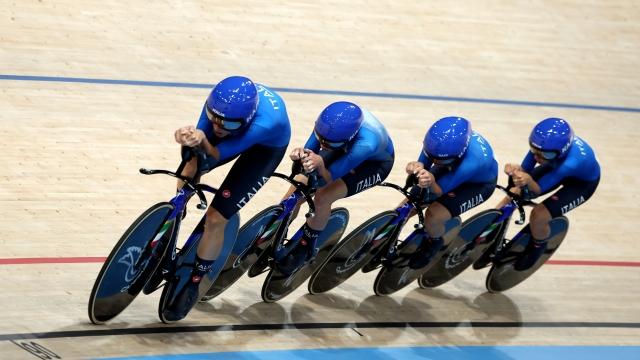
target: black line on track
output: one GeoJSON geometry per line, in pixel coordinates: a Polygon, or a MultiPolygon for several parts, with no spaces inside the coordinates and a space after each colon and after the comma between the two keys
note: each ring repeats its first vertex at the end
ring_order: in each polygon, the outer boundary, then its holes
{"type": "Polygon", "coordinates": [[[301,330],[369,328],[401,329],[406,328],[436,328],[440,329],[447,328],[613,328],[640,329],[640,323],[600,322],[475,322],[396,322],[332,323],[308,323],[219,325],[169,326],[96,330],[77,330],[28,333],[0,334],[0,341],[7,341],[29,339],[75,338],[122,335],[144,335],[182,333],[241,331],[288,330],[292,329],[301,330]]]}

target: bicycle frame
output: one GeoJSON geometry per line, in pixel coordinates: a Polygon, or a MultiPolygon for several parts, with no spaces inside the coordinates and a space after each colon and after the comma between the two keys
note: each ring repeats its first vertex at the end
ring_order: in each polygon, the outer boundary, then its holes
{"type": "Polygon", "coordinates": [[[503,224],[503,227],[493,240],[497,243],[489,257],[493,260],[500,259],[501,253],[506,244],[516,239],[516,238],[509,240],[505,236],[510,224],[510,220],[515,210],[519,210],[519,219],[514,222],[518,225],[522,225],[525,223],[526,217],[524,210],[524,206],[534,206],[537,204],[528,199],[527,191],[525,189],[525,196],[518,195],[499,185],[496,185],[497,188],[505,192],[511,198],[509,202],[499,209],[501,215],[490,225],[474,240],[476,244],[485,241],[487,236],[493,232],[497,227],[503,224]]]}
{"type": "MultiPolygon", "coordinates": [[[[404,187],[399,186],[391,183],[384,182],[378,185],[392,188],[402,193],[408,200],[406,203],[395,209],[397,215],[372,241],[370,246],[366,246],[368,242],[363,243],[363,247],[357,252],[354,258],[358,258],[361,254],[375,249],[380,246],[387,245],[386,251],[383,252],[383,256],[388,259],[394,255],[397,249],[398,239],[399,233],[410,216],[412,211],[416,211],[418,218],[418,223],[414,225],[415,230],[424,230],[424,216],[420,205],[420,201],[422,196],[422,189],[419,195],[414,195],[407,191],[414,181],[410,175],[404,187]],[[395,238],[395,241],[388,241],[395,238]]],[[[413,236],[419,235],[414,231],[408,238],[402,241],[411,240],[413,236]]]]}
{"type": "MultiPolygon", "coordinates": [[[[279,205],[282,207],[282,212],[278,215],[277,219],[270,224],[262,234],[260,234],[254,245],[259,245],[267,241],[274,236],[278,243],[272,245],[273,249],[272,256],[277,262],[287,256],[292,246],[285,248],[282,242],[284,238],[290,222],[291,215],[295,210],[299,201],[303,199],[308,203],[309,211],[304,215],[308,218],[315,214],[315,206],[312,199],[313,193],[315,189],[309,185],[305,184],[293,179],[294,173],[288,176],[280,173],[273,173],[272,176],[283,179],[293,185],[296,189],[289,197],[281,201],[279,205]]],[[[292,245],[295,245],[299,239],[292,239],[292,245]]]]}
{"type": "MultiPolygon", "coordinates": [[[[134,266],[135,269],[139,269],[145,262],[154,261],[163,261],[156,271],[162,271],[163,275],[171,272],[174,267],[176,259],[176,244],[181,221],[181,215],[185,209],[188,202],[192,195],[195,194],[199,197],[200,202],[197,207],[203,210],[207,208],[207,202],[203,192],[215,193],[216,189],[204,184],[194,184],[191,179],[178,174],[179,171],[183,168],[185,161],[183,161],[176,172],[164,170],[152,170],[141,168],[139,172],[145,175],[163,174],[178,178],[184,182],[184,186],[177,193],[169,202],[174,208],[162,225],[154,238],[145,248],[134,266]],[[172,252],[170,257],[164,257],[168,250],[172,252]],[[169,234],[166,232],[174,226],[174,231],[169,234]]],[[[202,232],[197,226],[184,244],[185,248],[189,246],[201,236],[202,232]]],[[[138,284],[138,286],[143,286],[148,282],[144,280],[145,284],[138,284]]],[[[137,280],[131,283],[137,283],[137,280]]],[[[155,273],[150,275],[153,277],[155,273]]]]}

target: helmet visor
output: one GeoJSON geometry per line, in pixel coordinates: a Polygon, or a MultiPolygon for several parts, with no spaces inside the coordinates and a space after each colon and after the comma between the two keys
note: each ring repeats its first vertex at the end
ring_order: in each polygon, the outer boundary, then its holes
{"type": "Polygon", "coordinates": [[[445,166],[453,164],[457,159],[457,157],[449,158],[438,158],[430,156],[423,148],[423,153],[433,164],[438,165],[445,166]]]}
{"type": "Polygon", "coordinates": [[[231,132],[237,131],[241,129],[245,125],[246,121],[243,119],[231,119],[220,116],[212,111],[206,106],[206,112],[207,118],[212,122],[217,125],[224,130],[231,132]]]}
{"type": "Polygon", "coordinates": [[[349,141],[331,141],[326,139],[321,136],[314,130],[314,134],[316,138],[320,143],[323,147],[336,150],[336,149],[340,149],[345,147],[348,142],[349,141]]]}
{"type": "Polygon", "coordinates": [[[536,155],[546,160],[553,160],[558,157],[559,153],[556,151],[543,151],[539,149],[532,147],[531,146],[530,150],[533,155],[536,156],[536,155]]]}

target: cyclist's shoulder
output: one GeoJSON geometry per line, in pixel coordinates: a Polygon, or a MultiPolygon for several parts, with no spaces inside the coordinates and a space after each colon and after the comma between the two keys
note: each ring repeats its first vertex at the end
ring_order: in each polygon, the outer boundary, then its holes
{"type": "Polygon", "coordinates": [[[495,161],[494,153],[492,148],[488,141],[479,134],[474,132],[472,135],[468,149],[463,159],[463,162],[469,164],[473,165],[482,166],[486,163],[491,163],[495,161]]]}
{"type": "Polygon", "coordinates": [[[280,119],[287,119],[285,102],[279,94],[267,87],[258,83],[256,86],[258,90],[259,98],[259,102],[257,112],[258,115],[270,117],[280,119]]]}
{"type": "Polygon", "coordinates": [[[480,133],[475,130],[473,130],[471,134],[471,139],[472,143],[474,141],[477,143],[489,145],[489,142],[487,138],[480,133]]]}
{"type": "Polygon", "coordinates": [[[369,129],[374,132],[385,133],[386,135],[387,131],[383,123],[376,116],[366,109],[362,107],[363,117],[362,128],[369,129]]]}
{"type": "Polygon", "coordinates": [[[370,143],[374,146],[387,142],[389,135],[386,129],[382,123],[377,118],[363,108],[363,115],[364,117],[362,125],[358,133],[356,140],[359,142],[366,142],[370,143]]]}
{"type": "Polygon", "coordinates": [[[586,158],[591,158],[596,157],[593,148],[583,139],[575,135],[572,145],[571,149],[569,151],[569,156],[573,156],[579,158],[579,157],[586,158]]]}
{"type": "Polygon", "coordinates": [[[564,160],[562,165],[571,168],[578,169],[584,165],[591,164],[597,161],[593,150],[590,145],[580,138],[576,136],[571,147],[568,152],[565,160],[564,160]]]}

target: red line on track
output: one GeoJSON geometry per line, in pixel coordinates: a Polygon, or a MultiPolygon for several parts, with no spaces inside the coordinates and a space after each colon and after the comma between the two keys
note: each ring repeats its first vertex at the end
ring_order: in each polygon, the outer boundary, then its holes
{"type": "Polygon", "coordinates": [[[606,266],[629,267],[640,267],[640,262],[620,261],[601,261],[579,260],[549,260],[546,264],[553,265],[559,265],[582,266],[606,266]]]}
{"type": "Polygon", "coordinates": [[[106,259],[106,257],[60,257],[52,258],[43,257],[39,258],[0,258],[0,265],[8,265],[31,264],[40,264],[63,263],[103,263],[106,259]]]}
{"type": "MultiPolygon", "coordinates": [[[[65,263],[71,264],[76,263],[103,263],[107,257],[56,257],[54,258],[40,257],[38,258],[0,258],[0,265],[13,265],[36,264],[42,264],[65,263]]],[[[602,266],[625,267],[640,267],[640,262],[624,261],[603,261],[581,260],[549,260],[546,264],[553,265],[578,266],[602,266]]]]}

